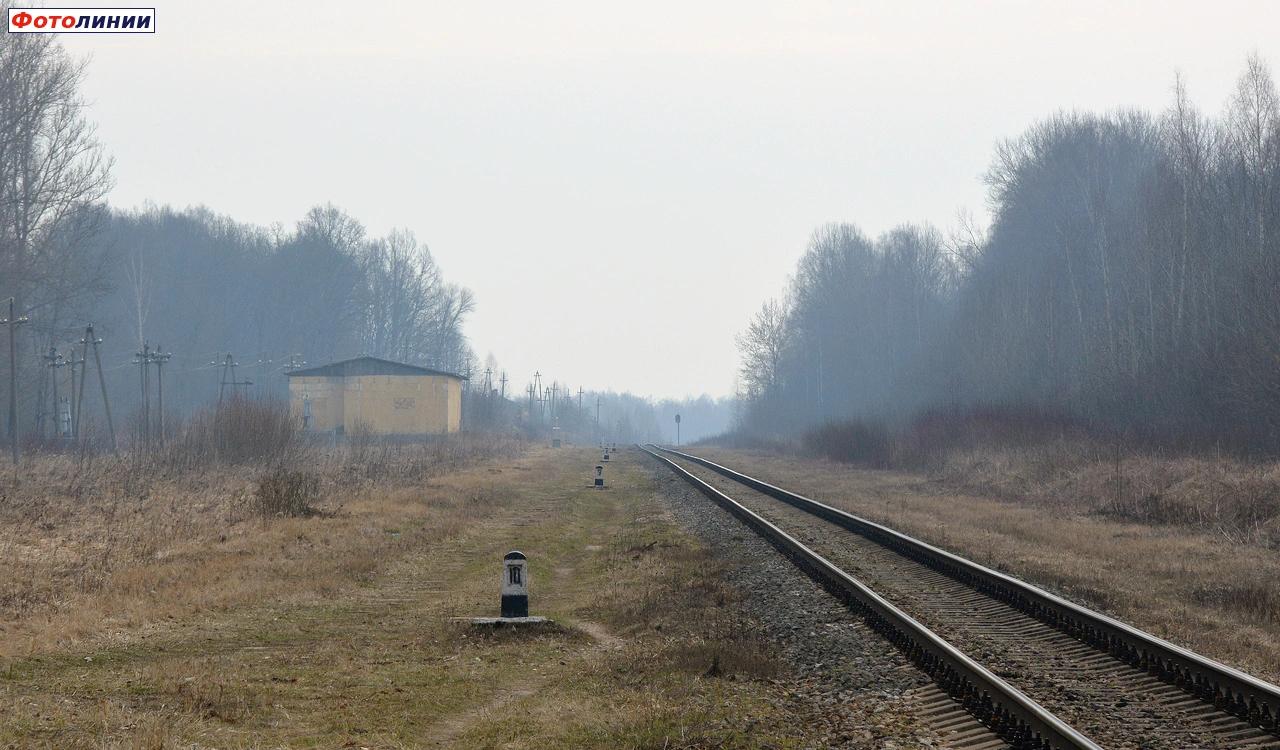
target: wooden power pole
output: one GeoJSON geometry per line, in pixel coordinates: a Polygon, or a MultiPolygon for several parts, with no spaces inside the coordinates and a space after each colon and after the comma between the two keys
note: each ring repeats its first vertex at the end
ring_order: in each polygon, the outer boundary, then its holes
{"type": "Polygon", "coordinates": [[[165,421],[162,367],[172,357],[171,353],[163,352],[158,344],[152,355],[152,360],[157,366],[157,395],[158,399],[157,412],[157,432],[159,445],[163,448],[165,441],[165,421]]]}
{"type": "Polygon", "coordinates": [[[152,354],[149,344],[144,341],[144,345],[141,351],[135,353],[134,362],[140,366],[140,425],[142,432],[142,445],[144,450],[149,448],[150,438],[149,391],[148,380],[152,354]]]}
{"type": "Polygon", "coordinates": [[[78,437],[78,412],[79,406],[77,394],[77,368],[81,368],[81,382],[83,378],[83,358],[77,359],[74,344],[70,348],[70,353],[65,363],[69,370],[68,411],[67,436],[74,439],[78,437]]]}
{"type": "Polygon", "coordinates": [[[47,362],[51,375],[52,419],[52,434],[55,439],[64,437],[62,426],[62,412],[60,408],[60,401],[58,395],[58,370],[70,363],[62,355],[57,352],[55,347],[51,345],[48,354],[43,357],[47,362]]]}
{"type": "MultiPolygon", "coordinates": [[[[85,347],[86,355],[90,346],[92,346],[103,402],[109,436],[113,454],[118,454],[118,449],[109,402],[108,392],[105,383],[105,377],[101,362],[99,345],[103,341],[94,336],[93,324],[89,324],[86,329],[85,337],[82,341],[85,347]]],[[[87,365],[82,374],[81,387],[87,376],[87,365]]]]}
{"type": "Polygon", "coordinates": [[[15,311],[15,297],[10,297],[8,303],[8,316],[0,321],[0,325],[6,325],[8,333],[9,355],[9,404],[7,430],[10,440],[12,460],[15,467],[19,461],[19,450],[18,423],[16,388],[16,326],[29,322],[27,317],[17,317],[15,311]]]}

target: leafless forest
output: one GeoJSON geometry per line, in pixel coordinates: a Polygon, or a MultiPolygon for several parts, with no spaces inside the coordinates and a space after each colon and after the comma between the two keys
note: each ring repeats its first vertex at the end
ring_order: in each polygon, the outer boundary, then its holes
{"type": "Polygon", "coordinates": [[[1217,117],[1198,112],[1179,78],[1164,112],[1055,113],[998,146],[985,177],[994,221],[985,231],[966,221],[946,233],[927,223],[906,224],[873,239],[849,223],[818,227],[783,297],[765,303],[740,339],[745,428],[757,434],[787,436],[838,418],[863,419],[862,430],[892,431],[913,422],[926,428],[965,413],[1034,429],[1073,430],[1182,446],[1218,446],[1270,454],[1280,447],[1280,103],[1273,76],[1262,59],[1248,58],[1233,95],[1217,117]]]}
{"type": "MultiPolygon", "coordinates": [[[[276,400],[286,396],[286,370],[365,354],[470,375],[467,404],[472,428],[539,430],[552,423],[625,441],[674,436],[673,413],[703,409],[707,418],[692,420],[693,437],[727,430],[730,402],[710,399],[655,404],[638,397],[595,390],[571,393],[565,381],[539,375],[537,392],[527,404],[527,387],[506,375],[492,355],[483,362],[471,347],[463,327],[476,302],[469,290],[445,277],[425,243],[407,229],[372,237],[358,218],[331,204],[316,205],[292,226],[254,226],[200,207],[183,209],[152,205],[129,211],[107,206],[114,162],[98,141],[81,89],[88,62],[74,58],[53,36],[14,35],[0,50],[0,299],[15,298],[14,354],[17,418],[7,409],[6,432],[35,447],[66,431],[65,413],[75,412],[77,436],[104,444],[105,410],[100,390],[114,407],[117,434],[137,434],[140,409],[138,353],[144,348],[171,355],[164,372],[166,430],[226,394],[276,400]],[[84,334],[90,323],[101,342],[102,380],[84,334]],[[233,374],[223,369],[229,354],[237,366],[233,374]]],[[[10,351],[0,346],[0,364],[8,386],[10,351]]],[[[155,404],[148,419],[160,422],[155,404]]]]}
{"type": "MultiPolygon", "coordinates": [[[[356,218],[331,205],[315,206],[291,228],[250,226],[203,209],[178,210],[154,206],[128,213],[107,208],[103,200],[111,186],[112,161],[98,143],[78,90],[86,69],[49,36],[12,36],[0,50],[0,122],[0,202],[4,207],[0,295],[15,297],[17,311],[29,319],[15,336],[22,420],[16,429],[36,436],[52,434],[54,377],[71,384],[66,367],[43,358],[51,352],[80,359],[85,324],[95,323],[111,395],[122,412],[133,404],[137,378],[122,378],[143,342],[173,352],[168,407],[181,414],[217,394],[222,376],[218,363],[230,352],[241,366],[236,379],[253,381],[253,393],[278,395],[283,389],[282,371],[292,363],[327,361],[362,353],[450,370],[464,371],[471,355],[461,326],[474,303],[468,290],[446,281],[426,246],[406,230],[372,238],[356,218]]],[[[100,400],[88,398],[87,408],[100,409],[100,400]]]]}

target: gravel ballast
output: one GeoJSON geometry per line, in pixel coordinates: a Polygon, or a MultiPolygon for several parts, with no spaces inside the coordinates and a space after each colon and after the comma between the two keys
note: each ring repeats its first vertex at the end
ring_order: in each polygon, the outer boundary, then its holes
{"type": "Polygon", "coordinates": [[[1149,749],[1277,747],[1280,741],[1209,705],[1188,701],[1185,693],[1085,645],[999,601],[863,537],[691,463],[678,460],[682,466],[773,523],[854,576],[1102,746],[1149,749]]]}
{"type": "MultiPolygon", "coordinates": [[[[737,604],[762,636],[772,643],[791,672],[778,682],[787,688],[788,710],[803,715],[810,727],[817,722],[823,740],[814,747],[900,748],[945,747],[945,740],[918,711],[923,695],[936,695],[929,680],[896,649],[751,530],[658,463],[652,462],[651,473],[674,519],[701,539],[716,555],[728,561],[726,581],[739,595],[737,604]]],[[[982,729],[974,720],[972,729],[982,729]]]]}

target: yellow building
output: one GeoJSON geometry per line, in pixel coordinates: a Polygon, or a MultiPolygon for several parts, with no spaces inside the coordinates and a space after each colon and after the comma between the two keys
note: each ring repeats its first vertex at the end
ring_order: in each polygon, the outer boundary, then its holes
{"type": "Polygon", "coordinates": [[[411,436],[457,432],[460,428],[463,376],[372,357],[361,357],[288,373],[291,411],[309,431],[346,433],[362,428],[375,434],[411,436]]]}

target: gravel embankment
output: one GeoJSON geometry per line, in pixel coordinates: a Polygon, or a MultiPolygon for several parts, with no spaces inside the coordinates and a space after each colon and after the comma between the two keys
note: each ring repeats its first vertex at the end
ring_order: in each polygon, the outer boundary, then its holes
{"type": "Polygon", "coordinates": [[[820,554],[850,573],[1102,746],[1148,750],[1170,750],[1255,747],[1280,748],[1280,741],[1206,704],[1178,706],[1187,696],[1177,689],[1094,650],[1011,607],[864,538],[698,466],[681,462],[687,469],[783,529],[820,554]]]}
{"type": "Polygon", "coordinates": [[[728,583],[740,594],[739,605],[793,671],[778,682],[788,689],[788,709],[821,726],[822,742],[817,747],[882,748],[945,747],[942,737],[917,714],[918,694],[931,682],[887,642],[764,541],[664,467],[653,462],[652,473],[675,519],[730,562],[728,583]]]}

